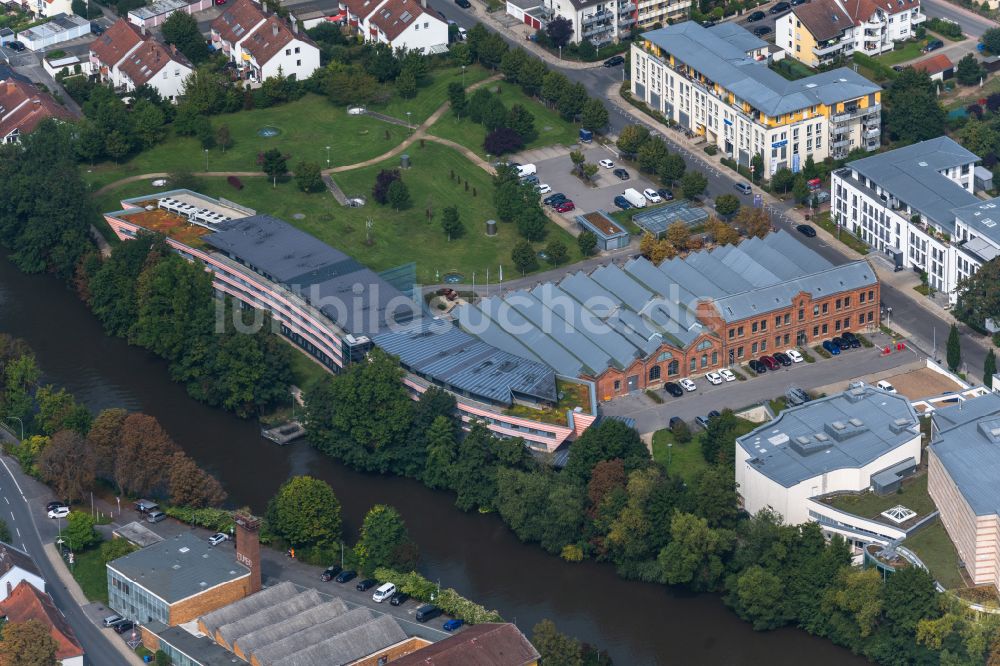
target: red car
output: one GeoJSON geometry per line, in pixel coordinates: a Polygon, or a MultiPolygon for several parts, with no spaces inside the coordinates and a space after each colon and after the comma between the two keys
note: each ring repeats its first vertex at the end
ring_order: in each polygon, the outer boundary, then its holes
{"type": "Polygon", "coordinates": [[[765,355],[760,358],[760,362],[764,363],[768,369],[772,371],[776,370],[780,368],[780,364],[777,360],[770,356],[765,355]]]}
{"type": "Polygon", "coordinates": [[[558,205],[555,210],[560,213],[564,213],[572,211],[575,209],[575,204],[571,201],[565,201],[558,205]]]}

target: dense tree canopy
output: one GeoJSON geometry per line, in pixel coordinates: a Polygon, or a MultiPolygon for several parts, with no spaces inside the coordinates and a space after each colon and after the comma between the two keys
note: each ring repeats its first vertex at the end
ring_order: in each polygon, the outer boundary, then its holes
{"type": "Polygon", "coordinates": [[[928,73],[912,68],[904,68],[883,95],[885,124],[891,140],[907,143],[912,143],[937,137],[944,133],[945,112],[937,100],[936,84],[930,79],[928,73]]]}
{"type": "Polygon", "coordinates": [[[340,503],[329,484],[309,476],[297,476],[284,483],[268,504],[266,514],[268,529],[294,547],[329,546],[340,541],[342,528],[340,503]]]}

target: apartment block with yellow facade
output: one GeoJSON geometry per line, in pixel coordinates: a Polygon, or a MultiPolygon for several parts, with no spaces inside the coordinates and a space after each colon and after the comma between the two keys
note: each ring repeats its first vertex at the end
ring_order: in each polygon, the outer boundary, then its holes
{"type": "Polygon", "coordinates": [[[632,94],[677,124],[705,138],[738,163],[749,166],[754,155],[762,156],[767,177],[783,167],[798,171],[810,155],[817,162],[829,157],[842,158],[857,147],[871,152],[879,148],[881,87],[845,67],[789,82],[768,66],[772,58],[771,45],[738,26],[726,23],[707,28],[690,21],[644,33],[640,42],[631,46],[632,94]]]}

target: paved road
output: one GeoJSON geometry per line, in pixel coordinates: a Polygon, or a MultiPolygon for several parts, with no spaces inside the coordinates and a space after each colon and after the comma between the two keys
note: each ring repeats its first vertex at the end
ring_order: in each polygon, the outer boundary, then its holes
{"type": "Polygon", "coordinates": [[[4,498],[0,505],[0,515],[8,523],[14,544],[28,552],[34,560],[46,582],[46,590],[67,619],[84,649],[88,663],[98,666],[129,664],[109,641],[109,637],[89,620],[61,581],[45,552],[44,545],[53,543],[58,533],[57,526],[46,517],[44,508],[46,502],[54,498],[48,488],[23,475],[12,460],[5,456],[0,459],[0,494],[4,498]]]}
{"type": "Polygon", "coordinates": [[[996,22],[945,0],[922,0],[922,10],[928,16],[948,19],[957,22],[961,27],[964,33],[973,39],[973,46],[986,30],[999,26],[996,22]]]}

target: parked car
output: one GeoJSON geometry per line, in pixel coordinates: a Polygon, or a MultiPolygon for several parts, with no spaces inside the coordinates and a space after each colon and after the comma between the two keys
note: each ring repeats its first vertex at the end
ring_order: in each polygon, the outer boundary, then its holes
{"type": "Polygon", "coordinates": [[[561,203],[555,207],[555,210],[560,213],[566,213],[574,210],[575,206],[574,201],[566,200],[561,203]]]}
{"type": "Polygon", "coordinates": [[[400,591],[395,592],[390,599],[390,604],[394,606],[399,606],[406,602],[410,597],[408,594],[400,591]]]}
{"type": "Polygon", "coordinates": [[[858,348],[862,347],[860,339],[856,335],[849,331],[845,331],[840,337],[850,343],[850,348],[858,348]]]}
{"type": "Polygon", "coordinates": [[[770,8],[769,13],[773,15],[788,11],[791,6],[789,2],[783,2],[785,1],[777,3],[770,8]]]}
{"type": "Polygon", "coordinates": [[[684,392],[680,385],[674,382],[667,382],[664,386],[664,390],[672,396],[675,397],[680,397],[684,395],[684,392]]]}
{"type": "Polygon", "coordinates": [[[801,363],[804,359],[800,352],[794,349],[788,349],[783,352],[791,359],[793,363],[801,363]]]}
{"type": "Polygon", "coordinates": [[[923,50],[926,53],[942,48],[943,48],[944,44],[942,40],[935,39],[929,41],[923,50]]]}
{"type": "Polygon", "coordinates": [[[626,169],[622,168],[618,168],[613,171],[613,174],[621,180],[625,181],[630,179],[630,175],[626,169]]]}
{"type": "Polygon", "coordinates": [[[753,29],[752,32],[755,36],[759,37],[763,37],[771,32],[771,28],[768,26],[758,26],[753,29]]]}
{"type": "Polygon", "coordinates": [[[112,627],[124,621],[123,617],[117,614],[112,615],[108,616],[103,619],[103,627],[112,627]]]}
{"type": "Polygon", "coordinates": [[[22,42],[15,40],[7,43],[7,47],[17,52],[23,52],[26,48],[22,42]]]}
{"type": "Polygon", "coordinates": [[[46,506],[46,511],[51,511],[58,508],[67,506],[65,502],[59,501],[50,501],[46,506]]]}
{"type": "Polygon", "coordinates": [[[805,3],[808,0],[791,0],[790,2],[791,6],[798,6],[805,3]]]}
{"type": "Polygon", "coordinates": [[[461,619],[448,619],[443,625],[443,629],[449,632],[453,632],[459,629],[465,622],[461,619]]]}
{"type": "Polygon", "coordinates": [[[755,11],[749,15],[747,19],[747,23],[757,22],[766,18],[766,14],[762,11],[755,11]]]}
{"type": "Polygon", "coordinates": [[[749,195],[753,192],[751,186],[747,183],[741,182],[737,182],[734,186],[741,194],[749,195]]]}
{"type": "Polygon", "coordinates": [[[796,406],[804,404],[810,400],[809,395],[802,389],[800,387],[792,386],[784,393],[789,404],[796,406]]]}
{"type": "Polygon", "coordinates": [[[770,356],[764,355],[758,360],[766,366],[769,371],[774,371],[780,368],[780,364],[777,360],[770,356]]]}
{"type": "Polygon", "coordinates": [[[154,523],[154,524],[162,521],[166,519],[166,514],[159,510],[153,510],[148,513],[146,518],[147,522],[154,523]]]}
{"type": "Polygon", "coordinates": [[[321,581],[326,582],[330,582],[342,571],[341,567],[337,565],[333,565],[324,570],[321,575],[321,581]]]}
{"type": "Polygon", "coordinates": [[[455,4],[464,9],[468,9],[471,8],[471,3],[467,0],[455,0],[455,4]]]}
{"type": "Polygon", "coordinates": [[[373,601],[377,603],[381,603],[385,600],[391,598],[397,591],[396,586],[392,583],[385,583],[378,587],[373,594],[373,601]]]}
{"type": "Polygon", "coordinates": [[[603,159],[599,161],[599,165],[607,169],[615,169],[615,164],[612,160],[608,159],[603,159]]]}
{"type": "Polygon", "coordinates": [[[698,415],[695,418],[696,423],[703,429],[708,429],[709,420],[707,416],[698,415]]]}
{"type": "Polygon", "coordinates": [[[529,184],[536,185],[540,183],[538,176],[535,174],[529,174],[521,178],[522,182],[529,184]]]}
{"type": "Polygon", "coordinates": [[[356,590],[364,592],[377,585],[378,581],[374,579],[368,578],[370,579],[364,579],[360,581],[356,584],[356,590]]]}
{"type": "Polygon", "coordinates": [[[646,188],[643,192],[644,197],[651,203],[658,203],[663,202],[657,191],[651,188],[646,188]]]}
{"type": "Polygon", "coordinates": [[[831,341],[836,347],[842,351],[846,351],[850,349],[850,343],[838,336],[839,337],[834,337],[831,341]]]}
{"type": "Polygon", "coordinates": [[[216,546],[224,542],[229,540],[229,535],[222,532],[218,532],[209,537],[209,542],[212,546],[216,546]]]}
{"type": "Polygon", "coordinates": [[[335,581],[338,583],[345,583],[357,577],[356,571],[352,570],[344,570],[335,577],[335,581]]]}
{"type": "Polygon", "coordinates": [[[91,31],[94,35],[99,36],[105,32],[105,28],[100,24],[94,21],[91,25],[91,31]]]}
{"type": "Polygon", "coordinates": [[[680,385],[688,392],[692,392],[696,390],[697,386],[690,378],[684,378],[679,380],[680,385]]]}
{"type": "Polygon", "coordinates": [[[684,422],[682,418],[677,416],[674,416],[669,419],[668,424],[669,429],[673,429],[675,426],[684,422]]]}
{"type": "Polygon", "coordinates": [[[706,379],[713,385],[718,385],[723,383],[722,376],[718,373],[714,372],[710,372],[706,375],[706,379]]]}
{"type": "Polygon", "coordinates": [[[723,369],[718,372],[726,382],[731,382],[736,380],[736,376],[731,370],[727,369],[723,369]]]}
{"type": "Polygon", "coordinates": [[[536,187],[539,194],[546,194],[551,192],[551,187],[547,184],[541,184],[536,187]]]}
{"type": "Polygon", "coordinates": [[[829,340],[825,340],[822,344],[822,348],[832,355],[839,355],[840,351],[839,347],[834,344],[829,340]]]}
{"type": "Polygon", "coordinates": [[[720,412],[717,410],[710,410],[708,414],[707,413],[707,418],[710,420],[717,417],[721,416],[720,412]]]}
{"type": "Polygon", "coordinates": [[[785,353],[781,352],[777,352],[772,355],[782,366],[791,366],[793,362],[785,353]]]}
{"type": "Polygon", "coordinates": [[[668,201],[673,201],[674,197],[673,193],[667,189],[662,188],[657,190],[657,192],[663,200],[668,201]]]}
{"type": "Polygon", "coordinates": [[[64,506],[60,506],[48,511],[47,515],[50,519],[61,518],[65,518],[69,515],[70,511],[69,507],[64,506]]]}
{"type": "Polygon", "coordinates": [[[441,609],[431,604],[426,604],[416,609],[415,618],[418,622],[425,622],[441,615],[442,613],[441,609]]]}
{"type": "Polygon", "coordinates": [[[614,204],[618,207],[623,210],[627,210],[633,207],[624,196],[619,195],[614,198],[614,204]]]}
{"type": "Polygon", "coordinates": [[[896,395],[897,391],[891,383],[885,380],[881,380],[876,383],[876,388],[887,392],[896,395]]]}
{"type": "Polygon", "coordinates": [[[562,193],[553,193],[548,196],[543,200],[543,204],[548,205],[556,205],[556,203],[566,200],[566,196],[562,193]]]}
{"type": "Polygon", "coordinates": [[[767,367],[761,362],[756,359],[751,359],[748,363],[748,367],[754,372],[758,374],[766,373],[767,367]]]}
{"type": "Polygon", "coordinates": [[[801,224],[796,226],[796,230],[802,234],[807,237],[813,238],[817,236],[815,229],[811,225],[805,224],[801,224]]]}
{"type": "Polygon", "coordinates": [[[123,634],[127,631],[134,629],[136,625],[134,621],[126,620],[116,624],[112,627],[117,634],[123,634]]]}
{"type": "Polygon", "coordinates": [[[624,56],[620,55],[616,55],[604,61],[603,66],[608,68],[613,67],[624,64],[625,60],[624,56]]]}

